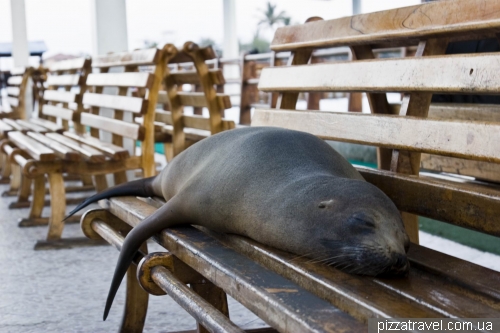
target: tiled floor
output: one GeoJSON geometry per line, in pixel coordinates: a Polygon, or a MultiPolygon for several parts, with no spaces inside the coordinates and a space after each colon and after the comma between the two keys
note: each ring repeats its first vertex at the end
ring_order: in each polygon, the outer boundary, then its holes
{"type": "MultiPolygon", "coordinates": [[[[115,332],[121,319],[124,298],[123,289],[119,292],[106,323],[101,320],[106,295],[117,258],[118,252],[109,246],[66,250],[34,251],[33,246],[36,240],[45,238],[46,227],[28,228],[22,229],[17,227],[17,219],[27,215],[28,209],[10,210],[6,207],[15,198],[0,198],[0,276],[0,333],[13,332],[33,333],[46,332],[115,332]]],[[[151,296],[145,332],[165,332],[173,330],[184,330],[194,328],[195,322],[177,304],[168,297],[157,297],[151,296]]],[[[423,233],[421,233],[421,241],[423,245],[469,260],[493,269],[500,270],[500,257],[472,249],[456,243],[423,233]]],[[[234,300],[230,300],[231,318],[238,324],[246,328],[260,327],[264,324],[251,313],[234,300]]],[[[64,237],[73,237],[82,236],[78,223],[66,226],[64,237]]],[[[0,185],[0,191],[7,189],[7,185],[0,185]]]]}

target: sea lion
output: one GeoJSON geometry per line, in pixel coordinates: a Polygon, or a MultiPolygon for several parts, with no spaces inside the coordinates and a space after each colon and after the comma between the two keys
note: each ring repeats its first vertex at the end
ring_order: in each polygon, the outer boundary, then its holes
{"type": "Polygon", "coordinates": [[[409,266],[406,254],[409,242],[399,211],[391,200],[378,188],[364,180],[354,167],[324,141],[307,133],[271,127],[250,127],[222,132],[198,142],[174,158],[159,175],[118,185],[90,197],[72,211],[69,216],[88,205],[102,199],[118,196],[163,197],[167,202],[129,233],[122,247],[109,292],[104,313],[105,320],[122,279],[142,243],[165,228],[183,224],[200,225],[219,232],[243,235],[264,244],[340,268],[352,273],[368,275],[391,274],[407,274],[409,266]]]}

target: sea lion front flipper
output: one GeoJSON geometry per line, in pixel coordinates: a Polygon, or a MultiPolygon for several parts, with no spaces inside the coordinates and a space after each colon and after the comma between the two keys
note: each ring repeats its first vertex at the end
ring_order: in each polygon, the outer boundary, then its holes
{"type": "Polygon", "coordinates": [[[168,227],[181,224],[184,221],[180,213],[176,208],[177,207],[175,197],[174,197],[152,214],[145,219],[137,226],[132,229],[126,237],[121,250],[115,270],[111,285],[109,290],[103,317],[103,320],[106,320],[110,309],[117,291],[125,274],[133,260],[134,257],[142,244],[155,234],[168,227]]]}

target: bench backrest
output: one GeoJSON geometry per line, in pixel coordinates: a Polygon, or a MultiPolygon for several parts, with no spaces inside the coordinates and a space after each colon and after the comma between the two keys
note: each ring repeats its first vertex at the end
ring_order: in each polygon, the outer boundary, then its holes
{"type": "Polygon", "coordinates": [[[206,61],[217,57],[211,46],[200,48],[196,43],[186,42],[181,51],[171,44],[166,44],[163,50],[165,57],[165,62],[169,64],[165,70],[163,82],[166,91],[161,96],[161,103],[168,102],[170,111],[163,111],[157,110],[156,120],[163,123],[173,126],[172,142],[174,156],[183,151],[186,146],[186,128],[208,131],[212,135],[227,129],[234,128],[234,122],[223,119],[224,110],[231,108],[230,96],[217,92],[217,87],[225,83],[224,77],[221,68],[209,68],[206,61]],[[209,113],[208,117],[197,115],[186,115],[183,111],[184,106],[191,107],[206,107],[209,113]],[[190,91],[182,91],[183,84],[197,85],[201,87],[202,92],[190,91]],[[193,68],[177,65],[187,62],[193,63],[193,68]]]}
{"type": "Polygon", "coordinates": [[[162,52],[154,48],[129,52],[113,53],[92,58],[92,67],[96,72],[89,74],[86,82],[87,86],[93,88],[91,92],[86,92],[83,97],[83,104],[90,107],[89,112],[82,113],[80,117],[80,123],[89,128],[91,136],[103,140],[106,132],[112,135],[112,144],[124,147],[124,138],[130,139],[141,142],[141,165],[145,177],[155,176],[154,153],[154,123],[155,109],[164,66],[162,60],[162,52]],[[153,71],[139,71],[140,66],[154,66],[153,71]],[[133,122],[134,116],[142,115],[143,123],[139,124],[133,122]],[[133,89],[144,91],[134,96],[130,96],[133,89]],[[108,113],[100,108],[113,110],[108,113]],[[117,92],[112,93],[113,87],[117,92]]]}
{"type": "Polygon", "coordinates": [[[363,171],[365,178],[385,191],[403,212],[403,220],[412,241],[418,243],[417,216],[408,213],[421,215],[500,236],[500,196],[496,190],[477,187],[462,183],[431,180],[419,176],[421,152],[496,163],[500,162],[500,124],[495,122],[427,119],[432,93],[453,93],[496,94],[500,86],[500,54],[444,55],[448,41],[494,37],[500,27],[500,3],[496,1],[458,0],[439,2],[326,21],[315,19],[310,23],[278,29],[271,46],[274,51],[292,51],[288,66],[264,69],[259,84],[260,90],[279,93],[276,109],[256,110],[252,124],[257,126],[268,125],[306,131],[325,139],[379,146],[379,167],[387,171],[363,171]],[[299,93],[310,91],[366,92],[372,114],[301,111],[294,111],[299,93]],[[312,50],[335,46],[350,46],[356,61],[308,65],[312,50]],[[374,59],[373,48],[408,45],[419,45],[414,58],[374,59]],[[387,101],[386,92],[400,92],[405,93],[398,115],[393,115],[393,110],[387,101]]]}
{"type": "Polygon", "coordinates": [[[26,119],[26,102],[25,98],[26,94],[26,90],[28,87],[29,79],[32,74],[34,69],[31,67],[20,67],[11,69],[11,76],[7,80],[7,101],[11,109],[12,118],[26,119]]]}
{"type": "Polygon", "coordinates": [[[52,64],[48,68],[45,84],[46,88],[43,93],[43,100],[39,117],[57,123],[60,121],[63,128],[68,131],[70,122],[72,122],[76,132],[83,133],[84,129],[79,123],[80,114],[83,110],[82,98],[86,90],[86,80],[91,68],[91,59],[86,57],[72,59],[59,61],[52,64]]]}

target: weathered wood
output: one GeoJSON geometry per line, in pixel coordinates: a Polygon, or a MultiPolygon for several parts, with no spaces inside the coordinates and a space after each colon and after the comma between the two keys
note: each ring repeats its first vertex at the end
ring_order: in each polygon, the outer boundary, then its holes
{"type": "Polygon", "coordinates": [[[500,105],[492,104],[468,104],[446,103],[433,103],[430,107],[428,117],[435,119],[471,120],[472,121],[500,122],[500,105]]]}
{"type": "Polygon", "coordinates": [[[87,160],[92,163],[99,163],[105,161],[105,157],[102,152],[99,151],[94,148],[89,146],[70,139],[58,133],[47,133],[46,135],[48,138],[68,147],[73,150],[79,153],[87,160]]]}
{"type": "Polygon", "coordinates": [[[83,97],[83,104],[98,107],[110,108],[112,109],[132,112],[142,114],[146,112],[148,105],[148,101],[142,98],[134,97],[111,95],[100,94],[94,93],[85,93],[83,97]]]}
{"type": "Polygon", "coordinates": [[[59,118],[70,121],[71,120],[78,120],[76,119],[75,118],[75,111],[65,108],[55,106],[46,104],[42,106],[42,114],[46,116],[54,117],[59,118]]]}
{"type": "Polygon", "coordinates": [[[78,102],[78,97],[80,96],[75,93],[67,91],[53,90],[45,90],[44,95],[44,100],[49,101],[56,102],[71,103],[78,102]]]}
{"type": "Polygon", "coordinates": [[[7,93],[9,96],[13,96],[15,97],[19,96],[20,92],[20,88],[19,87],[15,87],[11,86],[6,88],[7,93]]]}
{"type": "Polygon", "coordinates": [[[275,51],[288,51],[308,47],[329,47],[349,45],[372,44],[382,44],[386,46],[417,44],[419,40],[437,37],[448,37],[452,40],[468,40],[494,36],[500,29],[500,4],[494,0],[454,0],[456,1],[432,2],[426,4],[400,8],[324,21],[278,28],[271,45],[271,49],[275,51]]]}
{"type": "Polygon", "coordinates": [[[80,57],[82,58],[78,58],[72,59],[59,61],[55,62],[50,65],[49,70],[51,72],[67,71],[76,70],[80,70],[83,68],[87,68],[90,64],[90,58],[80,57]]]}
{"type": "Polygon", "coordinates": [[[151,48],[150,49],[136,50],[131,52],[127,52],[113,53],[104,55],[94,56],[92,59],[92,67],[97,68],[107,67],[122,66],[131,66],[152,65],[157,63],[159,59],[160,55],[157,48],[151,48]]]}
{"type": "MultiPolygon", "coordinates": [[[[186,106],[201,107],[208,107],[207,102],[205,97],[203,93],[183,92],[179,92],[178,95],[180,99],[182,104],[186,106]]],[[[222,94],[217,94],[216,97],[218,105],[223,109],[227,109],[231,108],[230,96],[222,94]]]]}
{"type": "Polygon", "coordinates": [[[26,129],[32,131],[37,132],[44,133],[48,131],[47,128],[43,127],[29,121],[21,120],[17,120],[16,122],[21,126],[26,129]]]}
{"type": "Polygon", "coordinates": [[[86,145],[97,149],[101,151],[105,154],[116,160],[129,158],[129,153],[127,149],[123,147],[114,145],[110,143],[101,141],[100,140],[89,135],[80,135],[73,132],[64,132],[63,134],[68,137],[72,139],[80,142],[86,145]]]}
{"type": "Polygon", "coordinates": [[[9,132],[8,136],[11,141],[20,148],[27,152],[29,155],[38,160],[43,161],[49,161],[54,160],[56,156],[54,151],[51,149],[20,132],[9,132]]]}
{"type": "Polygon", "coordinates": [[[8,86],[9,85],[13,86],[17,86],[21,85],[23,78],[22,76],[12,76],[7,79],[8,86]]]}
{"type": "Polygon", "coordinates": [[[500,88],[500,57],[493,53],[488,54],[476,54],[445,56],[433,56],[417,58],[383,59],[368,61],[361,60],[350,62],[326,63],[313,65],[271,67],[263,69],[259,83],[259,90],[270,92],[340,91],[403,92],[463,93],[486,94],[496,94],[500,88]],[[390,73],[390,75],[380,75],[380,73],[390,73]]]}
{"type": "Polygon", "coordinates": [[[499,125],[494,123],[450,121],[431,119],[422,119],[409,116],[405,117],[386,115],[370,115],[355,113],[346,113],[288,110],[255,110],[252,126],[276,126],[308,132],[324,139],[372,145],[389,148],[431,153],[494,162],[500,162],[500,151],[495,143],[500,141],[499,125]]]}
{"type": "Polygon", "coordinates": [[[48,75],[47,77],[46,84],[49,86],[74,86],[79,85],[83,83],[84,79],[80,74],[65,74],[61,75],[48,75]]]}
{"type": "Polygon", "coordinates": [[[56,123],[40,118],[32,118],[28,121],[31,123],[44,128],[49,131],[56,132],[61,132],[65,129],[56,123]]]}
{"type": "Polygon", "coordinates": [[[32,132],[28,132],[27,135],[38,141],[53,150],[58,157],[68,160],[77,161],[81,161],[81,155],[76,151],[54,140],[47,136],[43,135],[39,133],[32,132]]]}
{"type": "Polygon", "coordinates": [[[20,104],[18,99],[14,97],[10,97],[10,96],[6,98],[10,106],[15,108],[16,106],[17,108],[20,104]]]}
{"type": "Polygon", "coordinates": [[[144,128],[140,125],[124,121],[91,114],[89,113],[82,113],[80,121],[83,125],[89,126],[93,128],[97,128],[105,131],[129,138],[142,141],[144,138],[144,128]]]}
{"type": "MultiPolygon", "coordinates": [[[[174,82],[179,85],[182,84],[200,84],[200,80],[196,71],[183,71],[181,72],[173,72],[170,74],[174,82]]],[[[219,69],[209,69],[209,75],[214,84],[219,85],[225,84],[225,80],[222,71],[219,69]]]]}
{"type": "Polygon", "coordinates": [[[107,86],[128,87],[133,86],[143,88],[150,88],[153,82],[153,75],[147,72],[127,72],[123,73],[101,73],[89,74],[87,80],[87,85],[92,86],[107,86]]]}

